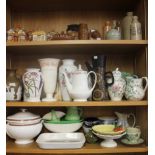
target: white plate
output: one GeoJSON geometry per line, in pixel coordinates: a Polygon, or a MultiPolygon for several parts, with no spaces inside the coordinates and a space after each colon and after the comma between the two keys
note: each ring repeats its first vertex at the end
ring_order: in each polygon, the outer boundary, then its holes
{"type": "Polygon", "coordinates": [[[84,144],[86,140],[85,141],[85,137],[83,133],[78,132],[76,133],[47,133],[39,134],[41,135],[37,138],[36,142],[40,148],[45,149],[74,149],[81,148],[84,144]]]}

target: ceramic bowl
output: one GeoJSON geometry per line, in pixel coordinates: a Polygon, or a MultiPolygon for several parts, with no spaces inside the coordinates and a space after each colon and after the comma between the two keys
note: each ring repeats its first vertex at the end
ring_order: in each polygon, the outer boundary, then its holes
{"type": "Polygon", "coordinates": [[[78,130],[82,127],[83,122],[79,122],[79,123],[63,124],[57,124],[47,123],[43,123],[46,129],[47,129],[52,132],[61,133],[67,133],[68,131],[68,133],[77,131],[78,130]]]}
{"type": "Polygon", "coordinates": [[[42,126],[42,122],[39,123],[31,125],[20,126],[16,125],[12,125],[8,124],[6,125],[6,129],[7,135],[11,138],[15,139],[15,143],[20,144],[27,144],[33,142],[33,138],[35,137],[41,132],[43,124],[42,126]]]}

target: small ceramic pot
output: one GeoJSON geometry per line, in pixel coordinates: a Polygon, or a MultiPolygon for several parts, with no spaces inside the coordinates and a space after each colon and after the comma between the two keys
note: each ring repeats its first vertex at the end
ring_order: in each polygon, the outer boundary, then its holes
{"type": "Polygon", "coordinates": [[[23,76],[24,92],[24,101],[31,102],[38,102],[40,101],[41,91],[42,93],[43,82],[41,72],[39,71],[40,69],[33,68],[29,68],[27,69],[26,70],[26,74],[25,72],[23,76]]]}

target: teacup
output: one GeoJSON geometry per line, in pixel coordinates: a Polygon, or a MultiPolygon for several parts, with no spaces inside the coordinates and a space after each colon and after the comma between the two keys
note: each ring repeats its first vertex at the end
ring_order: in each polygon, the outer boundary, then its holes
{"type": "Polygon", "coordinates": [[[139,141],[138,140],[140,139],[141,132],[140,128],[135,128],[137,127],[133,128],[135,127],[128,127],[126,131],[127,135],[127,139],[131,142],[135,143],[139,141]]]}

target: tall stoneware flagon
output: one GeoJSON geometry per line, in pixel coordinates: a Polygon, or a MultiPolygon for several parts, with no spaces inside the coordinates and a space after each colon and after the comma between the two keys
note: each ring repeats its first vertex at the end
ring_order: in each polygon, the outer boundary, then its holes
{"type": "Polygon", "coordinates": [[[40,64],[41,68],[41,71],[43,79],[44,87],[44,91],[46,95],[46,97],[41,100],[47,102],[53,101],[57,101],[56,100],[53,96],[56,88],[57,80],[57,76],[58,66],[60,59],[50,58],[43,58],[45,59],[40,59],[38,60],[40,64]]]}
{"type": "Polygon", "coordinates": [[[41,69],[33,68],[30,68],[26,69],[26,71],[23,76],[24,94],[24,101],[33,102],[39,102],[40,100],[41,93],[42,91],[43,83],[42,76],[40,70],[41,69]]]}
{"type": "Polygon", "coordinates": [[[22,86],[21,81],[17,78],[16,73],[16,69],[7,69],[7,73],[6,84],[6,100],[9,101],[20,101],[22,96],[22,86]]]}

